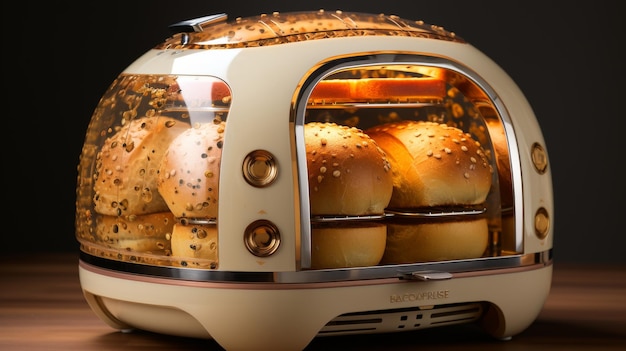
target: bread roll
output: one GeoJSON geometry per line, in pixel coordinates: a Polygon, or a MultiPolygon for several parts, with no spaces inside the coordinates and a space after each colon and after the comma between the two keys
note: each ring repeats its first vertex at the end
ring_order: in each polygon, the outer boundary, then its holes
{"type": "Polygon", "coordinates": [[[216,225],[187,224],[175,223],[171,238],[171,246],[172,254],[175,258],[192,259],[205,259],[217,262],[217,230],[216,225]]]}
{"type": "Polygon", "coordinates": [[[385,154],[371,138],[359,129],[330,123],[311,122],[304,125],[311,211],[312,215],[361,215],[382,214],[391,197],[392,189],[392,181],[389,163],[385,154]]]}
{"type": "Polygon", "coordinates": [[[180,134],[172,141],[163,158],[159,167],[158,188],[160,195],[164,198],[169,210],[173,212],[176,217],[199,218],[217,218],[219,176],[225,123],[219,119],[215,119],[212,123],[206,123],[198,124],[180,134]]]}
{"type": "Polygon", "coordinates": [[[169,255],[171,251],[170,242],[170,238],[175,222],[174,216],[169,212],[163,212],[144,215],[116,216],[96,216],[96,238],[107,247],[121,251],[133,251],[145,253],[163,254],[169,255]]]}
{"type": "Polygon", "coordinates": [[[435,261],[476,258],[482,256],[487,248],[488,240],[488,224],[486,218],[471,218],[473,219],[420,222],[414,221],[399,221],[387,224],[388,229],[386,247],[384,254],[381,260],[381,264],[400,264],[435,261]]]}
{"type": "Polygon", "coordinates": [[[311,240],[312,246],[311,251],[312,269],[343,268],[370,266],[377,265],[380,261],[383,255],[385,249],[387,230],[384,224],[372,222],[364,222],[356,224],[341,223],[323,224],[314,225],[312,229],[311,240]]]}
{"type": "Polygon", "coordinates": [[[486,157],[483,149],[477,141],[459,129],[445,125],[431,122],[406,120],[374,127],[365,131],[386,153],[391,165],[393,177],[393,193],[389,204],[389,208],[414,208],[438,206],[473,205],[485,202],[492,182],[492,168],[486,157]]]}
{"type": "Polygon", "coordinates": [[[188,124],[166,117],[142,117],[130,121],[109,138],[105,142],[96,160],[95,171],[94,199],[95,211],[100,214],[116,216],[139,215],[167,211],[168,208],[157,189],[157,174],[161,158],[172,140],[179,134],[188,128],[188,124]]]}

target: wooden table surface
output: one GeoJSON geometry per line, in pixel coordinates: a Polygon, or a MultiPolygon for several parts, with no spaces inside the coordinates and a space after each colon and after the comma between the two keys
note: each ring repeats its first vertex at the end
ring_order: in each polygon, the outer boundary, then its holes
{"type": "MultiPolygon", "coordinates": [[[[494,340],[473,324],[468,324],[396,333],[315,338],[305,351],[338,349],[347,350],[502,350],[510,351],[542,350],[626,350],[626,266],[560,264],[555,261],[552,289],[542,311],[535,322],[526,330],[507,341],[494,340]]],[[[27,256],[8,255],[0,258],[0,351],[73,350],[88,351],[125,350],[171,350],[202,351],[223,350],[214,340],[183,338],[138,331],[125,333],[113,329],[96,317],[83,298],[78,279],[78,254],[39,254],[27,256]]]]}

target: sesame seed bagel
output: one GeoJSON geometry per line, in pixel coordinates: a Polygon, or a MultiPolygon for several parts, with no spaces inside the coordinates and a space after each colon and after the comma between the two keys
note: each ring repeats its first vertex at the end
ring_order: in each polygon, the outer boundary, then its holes
{"type": "Polygon", "coordinates": [[[432,122],[418,121],[401,121],[374,127],[365,131],[386,153],[391,164],[393,179],[393,193],[389,203],[389,208],[414,208],[438,206],[469,205],[481,204],[485,201],[492,183],[492,169],[480,144],[469,135],[457,128],[432,122]]]}
{"type": "Polygon", "coordinates": [[[304,125],[311,211],[311,215],[366,215],[383,214],[385,209],[389,202],[393,190],[390,166],[385,154],[371,138],[360,129],[339,125],[333,123],[311,122],[304,125]]]}
{"type": "Polygon", "coordinates": [[[161,158],[172,140],[189,127],[189,124],[167,117],[143,117],[132,120],[119,129],[116,133],[106,140],[96,160],[94,189],[95,193],[94,200],[95,211],[101,214],[117,216],[137,215],[168,211],[167,207],[157,188],[157,174],[161,158]]]}
{"type": "Polygon", "coordinates": [[[217,218],[217,212],[219,175],[225,122],[218,119],[209,123],[197,124],[182,133],[172,141],[163,158],[159,168],[158,185],[159,192],[166,202],[168,207],[176,217],[199,218],[217,218]]]}
{"type": "Polygon", "coordinates": [[[96,238],[106,247],[122,251],[129,251],[170,255],[170,243],[169,236],[171,235],[175,221],[174,216],[169,212],[161,212],[143,215],[117,216],[111,216],[105,215],[96,217],[96,238]]]}
{"type": "Polygon", "coordinates": [[[171,239],[171,244],[172,256],[184,259],[207,259],[217,263],[217,229],[215,225],[192,225],[176,223],[173,229],[171,239]]]}

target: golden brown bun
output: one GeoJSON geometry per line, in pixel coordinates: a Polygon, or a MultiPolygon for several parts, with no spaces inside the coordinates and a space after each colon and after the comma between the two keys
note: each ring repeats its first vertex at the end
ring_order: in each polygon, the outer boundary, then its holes
{"type": "Polygon", "coordinates": [[[169,212],[162,212],[153,214],[124,216],[123,217],[103,215],[104,216],[96,216],[96,235],[99,241],[103,242],[105,246],[123,251],[133,251],[149,253],[170,254],[170,242],[169,238],[175,223],[175,217],[169,212]]]}
{"type": "Polygon", "coordinates": [[[98,156],[95,169],[96,177],[94,188],[95,193],[94,202],[96,212],[107,215],[137,215],[167,211],[168,209],[157,189],[157,174],[160,160],[171,141],[179,134],[188,128],[188,124],[166,117],[144,117],[130,121],[112,136],[106,140],[98,156]]]}
{"type": "Polygon", "coordinates": [[[366,131],[386,153],[392,167],[394,188],[389,208],[411,208],[456,205],[470,205],[483,203],[488,195],[492,180],[492,169],[480,144],[469,135],[459,129],[436,123],[420,121],[401,121],[371,128],[366,131]]]}
{"type": "Polygon", "coordinates": [[[177,217],[200,218],[217,218],[219,173],[220,167],[225,122],[216,119],[213,123],[198,124],[182,133],[172,141],[161,162],[158,179],[158,188],[160,195],[164,198],[169,209],[177,217]]]}
{"type": "Polygon", "coordinates": [[[452,221],[438,221],[418,223],[403,222],[387,223],[388,229],[386,247],[381,263],[386,264],[400,264],[433,261],[463,259],[467,259],[481,257],[487,248],[488,240],[488,226],[486,217],[477,219],[452,221]]]}
{"type": "Polygon", "coordinates": [[[330,123],[311,122],[304,126],[311,211],[312,215],[359,215],[382,214],[391,197],[392,189],[392,180],[389,164],[384,152],[380,149],[376,143],[359,129],[330,123]]]}
{"type": "Polygon", "coordinates": [[[513,201],[512,178],[511,173],[509,152],[505,132],[499,120],[487,119],[487,125],[492,144],[495,152],[495,158],[499,176],[499,186],[501,198],[501,207],[505,209],[513,207],[513,201]]]}
{"type": "Polygon", "coordinates": [[[217,229],[215,225],[196,225],[175,223],[171,239],[171,244],[172,256],[193,259],[208,259],[217,262],[217,229]]]}
{"type": "Polygon", "coordinates": [[[341,224],[314,225],[312,229],[311,239],[312,245],[311,254],[312,264],[311,268],[316,269],[357,267],[377,265],[380,261],[385,250],[386,236],[386,225],[378,223],[348,224],[339,223],[341,224]]]}
{"type": "Polygon", "coordinates": [[[514,211],[509,211],[507,212],[503,212],[501,219],[501,236],[499,242],[501,249],[512,252],[516,252],[516,240],[515,231],[516,233],[514,211]]]}

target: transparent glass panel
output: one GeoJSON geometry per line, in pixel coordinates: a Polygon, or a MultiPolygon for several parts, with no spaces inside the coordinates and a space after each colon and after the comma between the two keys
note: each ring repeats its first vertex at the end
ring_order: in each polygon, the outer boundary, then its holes
{"type": "Polygon", "coordinates": [[[230,105],[230,90],[223,81],[212,77],[146,75],[123,75],[116,79],[101,99],[95,110],[88,128],[78,170],[76,218],[76,235],[82,250],[93,255],[111,259],[137,263],[214,269],[218,267],[217,212],[219,169],[224,128],[230,105]]]}
{"type": "Polygon", "coordinates": [[[473,81],[456,71],[445,67],[408,63],[363,64],[356,62],[353,68],[343,62],[340,68],[330,70],[310,91],[304,115],[304,135],[309,190],[311,269],[345,268],[468,259],[513,254],[516,242],[513,215],[513,188],[511,182],[508,145],[502,117],[488,95],[473,81]]]}

